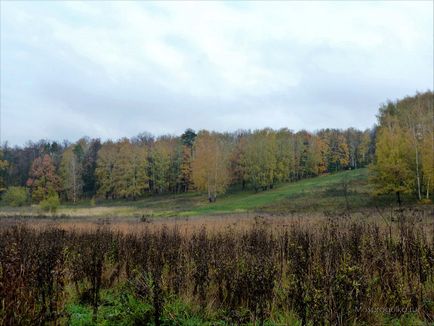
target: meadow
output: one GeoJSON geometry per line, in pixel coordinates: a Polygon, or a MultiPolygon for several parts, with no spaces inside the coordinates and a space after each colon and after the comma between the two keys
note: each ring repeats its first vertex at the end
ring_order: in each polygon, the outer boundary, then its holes
{"type": "Polygon", "coordinates": [[[1,209],[0,224],[0,325],[316,325],[320,324],[341,325],[424,325],[434,322],[434,213],[432,205],[415,206],[410,197],[404,199],[405,207],[397,208],[394,197],[372,197],[366,168],[278,185],[270,190],[256,193],[232,189],[214,203],[208,203],[205,196],[197,193],[156,196],[128,202],[97,202],[94,207],[85,201],[75,205],[64,205],[53,215],[43,215],[34,207],[1,209]]]}
{"type": "MultiPolygon", "coordinates": [[[[209,204],[205,195],[195,192],[176,194],[153,195],[139,200],[112,200],[108,201],[100,200],[93,202],[86,200],[73,204],[69,203],[61,205],[54,215],[65,217],[121,218],[126,217],[134,218],[175,217],[186,217],[234,214],[246,215],[250,213],[277,214],[307,213],[341,210],[356,210],[378,206],[382,207],[386,205],[394,204],[395,197],[391,196],[372,197],[372,190],[368,182],[368,169],[364,168],[320,176],[291,183],[278,184],[273,189],[261,192],[247,191],[242,191],[238,188],[231,188],[214,203],[209,204]]],[[[41,212],[38,205],[14,208],[10,207],[1,207],[0,216],[43,216],[47,214],[41,212]]],[[[413,198],[408,198],[409,203],[415,202],[413,198]]]]}

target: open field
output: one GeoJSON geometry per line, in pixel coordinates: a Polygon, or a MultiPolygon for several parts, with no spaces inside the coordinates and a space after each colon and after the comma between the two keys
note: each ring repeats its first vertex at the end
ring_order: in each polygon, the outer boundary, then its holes
{"type": "MultiPolygon", "coordinates": [[[[209,203],[204,195],[193,193],[170,195],[151,196],[137,201],[98,201],[94,207],[87,200],[74,205],[62,205],[58,210],[56,215],[68,217],[101,217],[105,218],[122,217],[168,217],[175,216],[182,217],[211,215],[260,213],[279,214],[290,214],[298,212],[318,212],[342,210],[346,209],[353,210],[358,210],[376,205],[395,204],[395,197],[384,197],[380,199],[372,197],[370,188],[368,184],[368,171],[366,168],[337,173],[280,185],[271,190],[263,192],[243,191],[233,189],[221,197],[214,203],[209,203]],[[347,185],[346,192],[344,186],[347,185]]],[[[7,216],[15,215],[26,216],[37,216],[41,214],[37,206],[17,208],[0,207],[0,215],[7,216]]]]}
{"type": "Polygon", "coordinates": [[[434,322],[434,221],[431,209],[381,209],[377,211],[336,215],[310,214],[292,214],[288,216],[228,215],[221,217],[155,219],[149,222],[119,221],[103,224],[97,220],[69,222],[38,219],[28,221],[5,219],[0,224],[0,296],[5,299],[0,307],[0,324],[121,325],[147,324],[164,325],[229,325],[233,324],[300,325],[335,324],[422,325],[434,322]]]}
{"type": "Polygon", "coordinates": [[[86,325],[311,325],[324,324],[425,325],[434,322],[434,210],[432,205],[414,206],[410,198],[406,198],[407,208],[397,208],[393,197],[373,198],[367,182],[367,168],[333,174],[278,186],[271,190],[257,193],[232,190],[215,203],[208,203],[203,195],[195,194],[157,196],[129,202],[100,202],[93,208],[87,202],[61,207],[55,216],[41,216],[36,208],[2,209],[0,223],[0,297],[5,298],[0,305],[0,325],[29,324],[86,325]]]}

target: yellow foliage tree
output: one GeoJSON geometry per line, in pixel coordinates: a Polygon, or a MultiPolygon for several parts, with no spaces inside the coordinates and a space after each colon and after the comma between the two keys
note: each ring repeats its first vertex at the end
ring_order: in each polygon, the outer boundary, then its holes
{"type": "Polygon", "coordinates": [[[421,94],[419,93],[412,97],[408,97],[395,102],[389,102],[380,108],[380,112],[378,117],[379,123],[376,145],[376,158],[373,170],[375,176],[373,180],[377,188],[386,191],[391,191],[395,188],[398,195],[402,191],[414,193],[419,200],[422,200],[423,193],[429,201],[433,189],[434,149],[433,131],[434,127],[434,93],[429,91],[421,94]]]}
{"type": "Polygon", "coordinates": [[[149,187],[147,171],[147,151],[145,146],[135,145],[131,144],[126,138],[118,144],[119,148],[114,170],[115,192],[118,197],[123,197],[135,199],[143,194],[149,187]]]}
{"type": "Polygon", "coordinates": [[[110,141],[106,142],[101,148],[98,153],[97,167],[95,171],[99,186],[98,193],[106,198],[130,198],[135,199],[143,194],[149,188],[147,170],[147,151],[145,145],[136,144],[132,144],[128,139],[124,139],[117,143],[114,143],[110,141]]]}
{"type": "Polygon", "coordinates": [[[193,179],[196,188],[201,191],[207,191],[208,195],[208,200],[213,203],[216,199],[218,194],[224,193],[229,185],[230,179],[228,164],[229,153],[223,140],[219,135],[205,131],[199,132],[194,145],[194,158],[192,163],[193,179]]]}
{"type": "MultiPolygon", "coordinates": [[[[261,188],[265,191],[268,187],[272,187],[274,182],[280,177],[284,177],[277,174],[276,149],[276,133],[270,129],[265,129],[254,132],[247,140],[242,160],[245,172],[245,175],[248,181],[254,188],[256,192],[261,188]]],[[[283,164],[279,169],[281,174],[284,169],[283,164]]]]}
{"type": "Polygon", "coordinates": [[[398,204],[401,204],[401,194],[411,192],[413,188],[414,183],[409,154],[411,151],[411,143],[409,139],[394,119],[390,119],[387,126],[382,127],[378,130],[376,148],[376,160],[375,165],[371,166],[371,180],[375,185],[375,194],[396,193],[398,204]]]}
{"type": "Polygon", "coordinates": [[[82,192],[83,183],[82,180],[82,171],[81,164],[77,156],[74,151],[75,145],[71,145],[64,151],[62,156],[60,168],[60,173],[63,185],[63,190],[65,191],[67,199],[71,200],[75,203],[78,199],[82,192]]]}

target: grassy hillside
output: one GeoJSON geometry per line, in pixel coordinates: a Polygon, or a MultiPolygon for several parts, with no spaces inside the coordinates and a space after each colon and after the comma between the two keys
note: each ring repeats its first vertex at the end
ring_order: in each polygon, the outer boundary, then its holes
{"type": "Polygon", "coordinates": [[[359,207],[367,204],[369,200],[367,181],[367,169],[359,169],[361,170],[348,171],[330,175],[325,175],[319,177],[281,185],[272,190],[257,193],[251,192],[241,192],[224,196],[219,201],[214,204],[206,204],[198,205],[190,210],[183,211],[181,214],[192,215],[203,215],[213,213],[224,213],[254,211],[276,212],[281,213],[300,211],[322,210],[342,208],[346,206],[344,188],[344,184],[348,185],[347,192],[347,196],[350,207],[359,207]]]}
{"type": "MultiPolygon", "coordinates": [[[[64,214],[74,216],[99,216],[103,217],[118,216],[193,216],[218,214],[252,212],[289,213],[301,211],[326,211],[346,208],[348,199],[348,204],[351,209],[369,206],[371,199],[369,195],[369,187],[367,183],[367,169],[352,170],[304,180],[297,182],[278,185],[274,189],[257,193],[250,191],[241,191],[231,190],[225,195],[219,197],[216,203],[208,203],[205,195],[194,193],[175,195],[154,196],[136,201],[108,201],[100,202],[95,206],[91,206],[89,202],[85,202],[75,205],[64,205],[58,210],[58,214],[64,214]],[[345,185],[347,185],[347,201],[345,197],[345,185]]],[[[17,213],[26,214],[38,214],[37,206],[30,208],[12,209],[2,208],[0,213],[5,214],[17,213]]]]}

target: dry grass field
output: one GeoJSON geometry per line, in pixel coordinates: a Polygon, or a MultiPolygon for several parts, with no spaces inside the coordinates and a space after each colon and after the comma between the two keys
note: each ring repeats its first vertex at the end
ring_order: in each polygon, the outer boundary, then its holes
{"type": "Polygon", "coordinates": [[[374,209],[351,213],[329,213],[278,215],[240,214],[197,218],[115,219],[34,219],[4,218],[0,224],[0,294],[4,299],[0,308],[0,324],[8,325],[17,324],[121,325],[140,324],[171,325],[205,325],[256,324],[278,325],[355,324],[396,324],[421,325],[434,322],[434,223],[432,207],[421,209],[374,209]]]}

